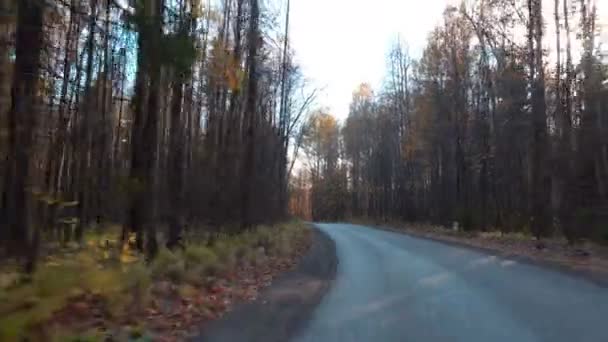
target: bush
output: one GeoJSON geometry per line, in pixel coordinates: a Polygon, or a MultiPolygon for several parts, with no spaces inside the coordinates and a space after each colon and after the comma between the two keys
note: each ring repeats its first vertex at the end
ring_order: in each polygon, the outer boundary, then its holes
{"type": "Polygon", "coordinates": [[[235,242],[224,236],[219,238],[218,238],[212,248],[215,252],[218,258],[218,262],[221,266],[220,265],[220,270],[226,270],[233,269],[236,265],[236,253],[235,242]]]}
{"type": "Polygon", "coordinates": [[[142,309],[148,301],[151,281],[150,273],[146,266],[143,262],[139,262],[131,267],[125,276],[125,288],[132,296],[131,300],[134,305],[139,306],[138,309],[142,309]]]}
{"type": "MultiPolygon", "coordinates": [[[[256,240],[255,247],[263,247],[266,252],[269,253],[276,247],[275,238],[281,232],[277,232],[270,228],[265,226],[262,226],[257,229],[256,234],[256,240]]],[[[281,228],[276,228],[279,229],[281,228]]]]}
{"type": "Polygon", "coordinates": [[[180,261],[173,264],[169,265],[167,269],[166,268],[165,276],[166,278],[174,283],[178,283],[182,281],[185,277],[186,272],[185,271],[184,262],[180,261]]]}
{"type": "Polygon", "coordinates": [[[186,266],[186,268],[191,268],[204,265],[217,263],[218,257],[213,250],[207,247],[200,245],[188,245],[185,250],[184,255],[186,266]]]}
{"type": "Polygon", "coordinates": [[[168,249],[162,248],[150,266],[150,272],[153,279],[164,279],[162,278],[178,279],[183,273],[183,262],[177,254],[172,252],[168,249]]]}
{"type": "Polygon", "coordinates": [[[188,284],[190,284],[196,287],[203,287],[205,284],[205,279],[203,269],[202,267],[195,267],[197,268],[187,270],[185,273],[184,277],[184,281],[188,284]]]}

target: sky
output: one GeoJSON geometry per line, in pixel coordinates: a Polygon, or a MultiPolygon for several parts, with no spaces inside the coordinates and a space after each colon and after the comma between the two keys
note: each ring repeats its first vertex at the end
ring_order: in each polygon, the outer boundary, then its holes
{"type": "MultiPolygon", "coordinates": [[[[314,86],[323,90],[316,104],[328,107],[331,113],[340,120],[344,120],[348,114],[348,109],[353,90],[362,82],[367,82],[376,90],[381,87],[386,68],[386,55],[392,43],[399,37],[409,45],[410,54],[414,57],[419,57],[431,30],[440,23],[445,6],[458,4],[461,0],[291,0],[290,34],[291,44],[296,54],[296,62],[302,66],[304,74],[314,86]]],[[[608,5],[603,4],[605,0],[597,0],[601,23],[608,23],[608,5]]],[[[546,20],[552,20],[552,10],[547,6],[546,20]]],[[[603,39],[608,46],[608,36],[604,33],[603,39]]]]}
{"type": "MultiPolygon", "coordinates": [[[[347,118],[353,90],[363,82],[370,83],[374,89],[380,88],[386,69],[386,56],[392,43],[398,38],[408,42],[410,53],[416,57],[420,54],[425,44],[427,35],[441,19],[444,8],[452,0],[291,0],[289,33],[291,46],[295,53],[295,62],[301,66],[304,75],[313,87],[321,89],[314,108],[326,107],[334,117],[343,122],[347,118]]],[[[301,159],[294,165],[297,170],[301,167],[301,159]]],[[[288,0],[272,0],[280,3],[285,4],[288,0]]]]}
{"type": "Polygon", "coordinates": [[[346,118],[353,90],[362,82],[370,83],[374,89],[378,89],[382,83],[386,67],[386,55],[391,44],[399,37],[407,42],[413,55],[418,56],[424,46],[427,35],[440,20],[444,9],[451,0],[291,0],[290,37],[292,46],[296,53],[296,60],[303,68],[304,75],[317,87],[323,89],[317,103],[323,106],[327,106],[332,114],[341,120],[346,118]]]}

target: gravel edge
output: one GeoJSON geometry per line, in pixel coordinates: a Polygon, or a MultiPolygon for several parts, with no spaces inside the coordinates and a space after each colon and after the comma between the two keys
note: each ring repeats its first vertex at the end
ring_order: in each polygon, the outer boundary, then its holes
{"type": "Polygon", "coordinates": [[[336,275],[337,265],[337,259],[335,242],[326,234],[315,227],[311,227],[313,236],[310,249],[302,258],[294,270],[281,275],[252,302],[239,305],[220,319],[205,324],[201,329],[200,335],[190,341],[201,341],[236,342],[240,341],[255,342],[274,342],[287,341],[306,326],[314,309],[331,287],[336,275]]]}

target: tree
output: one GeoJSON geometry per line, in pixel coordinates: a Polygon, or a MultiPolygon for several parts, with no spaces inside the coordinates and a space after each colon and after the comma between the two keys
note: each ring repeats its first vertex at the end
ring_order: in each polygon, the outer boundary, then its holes
{"type": "Polygon", "coordinates": [[[334,117],[322,110],[318,110],[311,115],[306,126],[306,132],[304,136],[303,146],[308,160],[310,177],[312,186],[311,191],[311,211],[313,220],[336,220],[344,217],[346,208],[344,201],[346,194],[346,171],[340,162],[340,152],[339,127],[334,117]]]}
{"type": "MultiPolygon", "coordinates": [[[[527,231],[539,240],[558,231],[574,243],[583,238],[601,239],[606,233],[606,184],[608,165],[605,147],[606,105],[601,96],[606,94],[606,66],[597,54],[595,7],[592,2],[553,2],[557,46],[561,47],[565,37],[565,53],[546,50],[542,0],[492,1],[479,0],[446,9],[442,23],[432,31],[420,59],[412,62],[399,42],[390,50],[386,86],[373,93],[366,84],[355,90],[349,115],[341,130],[339,149],[340,165],[347,167],[347,190],[336,203],[348,203],[346,210],[353,215],[385,220],[389,218],[426,221],[446,225],[455,223],[467,230],[527,231]],[[583,51],[580,62],[573,61],[571,35],[580,34],[583,51]],[[556,63],[548,66],[546,56],[555,53],[556,63]],[[572,18],[580,20],[579,28],[573,30],[570,25],[572,18]]],[[[313,218],[325,216],[317,214],[328,200],[322,195],[340,181],[322,183],[326,178],[318,168],[320,154],[310,154],[310,135],[307,142],[308,158],[312,162],[311,174],[313,218]]]]}
{"type": "Polygon", "coordinates": [[[7,221],[5,227],[8,233],[7,246],[13,251],[20,253],[28,251],[28,260],[26,266],[28,272],[32,271],[36,257],[39,234],[37,228],[33,235],[32,241],[28,241],[28,233],[30,229],[30,215],[27,195],[30,170],[30,157],[35,141],[36,117],[35,113],[39,104],[37,92],[39,88],[40,57],[43,46],[43,2],[38,0],[27,0],[18,2],[15,53],[15,66],[11,91],[11,104],[8,114],[9,129],[8,150],[8,163],[5,179],[2,208],[2,215],[7,221]]]}
{"type": "Polygon", "coordinates": [[[183,147],[185,143],[184,137],[183,116],[184,88],[187,80],[191,73],[194,60],[194,51],[192,38],[190,37],[195,18],[190,16],[181,18],[176,36],[171,38],[175,39],[177,51],[182,52],[176,56],[173,65],[174,80],[173,81],[172,91],[170,129],[170,144],[167,164],[169,169],[168,176],[168,187],[170,196],[169,221],[169,231],[167,245],[169,248],[173,248],[179,244],[181,237],[184,223],[182,218],[184,210],[184,203],[183,198],[184,168],[185,152],[183,147]]]}

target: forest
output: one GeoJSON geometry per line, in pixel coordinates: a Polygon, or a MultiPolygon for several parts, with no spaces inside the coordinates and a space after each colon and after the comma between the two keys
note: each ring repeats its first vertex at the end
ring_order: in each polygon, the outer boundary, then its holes
{"type": "Polygon", "coordinates": [[[311,84],[290,39],[290,1],[234,0],[0,0],[0,341],[52,341],[59,334],[94,334],[102,341],[110,331],[117,340],[133,340],[144,335],[160,341],[186,339],[185,331],[220,316],[238,301],[250,301],[279,274],[293,268],[314,243],[313,230],[297,217],[315,221],[379,221],[424,222],[471,231],[519,233],[537,239],[560,235],[573,245],[587,239],[608,243],[608,55],[602,41],[596,0],[471,0],[447,7],[420,54],[409,50],[407,42],[398,38],[387,52],[385,83],[376,89],[364,82],[354,90],[347,118],[339,120],[316,102],[322,90],[311,84]]]}
{"type": "Polygon", "coordinates": [[[276,9],[261,6],[257,0],[228,0],[213,4],[201,0],[139,1],[97,0],[18,1],[2,0],[1,7],[0,101],[2,198],[0,238],[3,254],[27,259],[27,268],[34,269],[39,247],[47,241],[60,242],[80,241],[89,227],[100,227],[109,222],[122,225],[122,241],[133,233],[136,248],[153,257],[158,250],[157,234],[164,233],[167,247],[179,246],[182,233],[188,226],[227,227],[235,233],[261,223],[271,223],[286,219],[288,152],[307,108],[316,94],[305,89],[305,81],[298,67],[292,63],[285,20],[276,9]]]}
{"type": "Polygon", "coordinates": [[[546,0],[465,1],[459,7],[447,6],[440,24],[431,32],[420,58],[413,58],[405,41],[397,40],[387,55],[387,67],[384,85],[376,92],[366,83],[354,90],[348,118],[340,123],[325,109],[311,115],[302,139],[306,162],[293,181],[292,211],[315,220],[333,221],[364,217],[384,221],[428,222],[449,227],[456,223],[465,230],[523,232],[539,238],[557,234],[574,243],[583,239],[608,240],[608,62],[605,46],[601,45],[596,1],[546,0]]]}
{"type": "Polygon", "coordinates": [[[287,211],[290,164],[308,109],[317,95],[294,62],[289,36],[289,1],[278,7],[255,0],[0,0],[0,310],[0,341],[136,340],[140,337],[176,341],[227,310],[234,302],[252,300],[274,275],[289,268],[306,248],[310,232],[300,223],[290,219],[287,211]]]}

